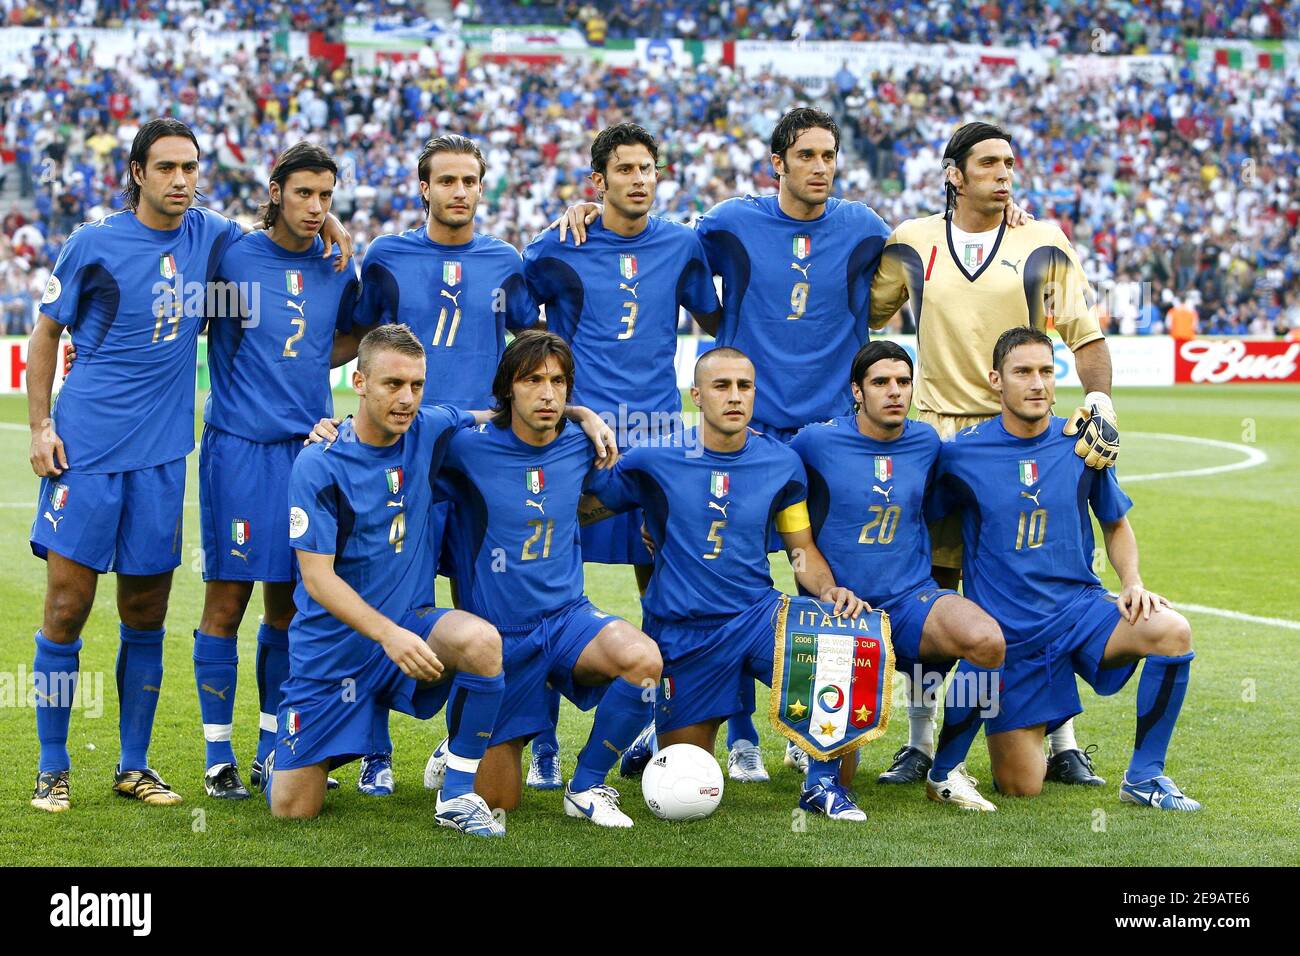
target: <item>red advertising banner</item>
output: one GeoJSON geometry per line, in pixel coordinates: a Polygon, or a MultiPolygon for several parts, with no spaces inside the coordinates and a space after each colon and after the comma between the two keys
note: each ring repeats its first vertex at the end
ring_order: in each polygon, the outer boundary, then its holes
{"type": "Polygon", "coordinates": [[[1198,338],[1177,343],[1175,359],[1175,383],[1212,384],[1266,382],[1279,383],[1284,382],[1300,384],[1300,342],[1272,341],[1257,341],[1238,339],[1210,339],[1198,338]]]}

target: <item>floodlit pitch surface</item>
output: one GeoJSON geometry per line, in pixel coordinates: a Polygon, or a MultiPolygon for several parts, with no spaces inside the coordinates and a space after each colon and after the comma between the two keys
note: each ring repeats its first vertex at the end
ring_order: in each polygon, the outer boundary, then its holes
{"type": "MultiPolygon", "coordinates": [[[[316,822],[273,821],[261,799],[227,804],[202,795],[203,746],[191,664],[191,634],[198,621],[204,587],[194,561],[199,538],[194,455],[190,460],[184,563],[176,573],[166,641],[166,671],[150,762],[186,799],[178,808],[149,808],[110,793],[117,752],[117,709],[112,675],[118,637],[112,581],[104,581],[84,636],[83,679],[102,693],[99,716],[74,711],[70,735],[72,812],[53,816],[28,807],[38,757],[33,714],[13,684],[30,681],[32,635],[39,624],[46,572],[26,546],[37,483],[30,470],[23,398],[0,398],[0,521],[6,545],[0,552],[0,816],[0,859],[12,864],[133,865],[601,864],[606,865],[763,864],[1040,865],[1293,864],[1297,799],[1293,721],[1300,675],[1299,498],[1300,391],[1286,387],[1210,386],[1120,391],[1115,397],[1124,437],[1121,475],[1132,498],[1145,583],[1189,610],[1198,657],[1167,769],[1180,786],[1206,806],[1199,814],[1163,813],[1118,803],[1118,787],[1132,745],[1136,680],[1114,698],[1100,699],[1083,686],[1085,712],[1076,723],[1080,745],[1097,744],[1096,768],[1108,781],[1101,789],[1048,785],[1038,799],[999,798],[989,785],[989,761],[981,736],[968,765],[999,810],[996,814],[965,813],[925,801],[922,787],[880,787],[873,781],[906,738],[906,713],[897,711],[886,737],[866,747],[855,786],[868,823],[836,823],[795,813],[799,781],[781,762],[782,742],[763,722],[763,751],[773,781],[767,785],[729,784],[720,811],[703,822],[673,825],[652,818],[635,783],[610,776],[636,826],[632,831],[607,831],[562,815],[560,793],[527,791],[503,841],[475,841],[434,825],[432,796],[421,784],[424,760],[444,732],[444,724],[394,716],[396,794],[381,800],[356,792],[356,763],[337,771],[343,783],[316,822]],[[1250,467],[1191,476],[1182,473],[1236,464],[1250,467]]],[[[234,746],[246,774],[256,744],[257,705],[253,664],[260,597],[256,593],[242,632],[234,746]]],[[[588,594],[602,609],[640,620],[631,569],[588,565],[588,594]]],[[[570,774],[591,720],[566,704],[560,718],[564,772],[570,774]]],[[[791,586],[788,563],[774,561],[777,584],[791,586]]],[[[1073,408],[1078,392],[1062,393],[1057,411],[1073,408]]]]}

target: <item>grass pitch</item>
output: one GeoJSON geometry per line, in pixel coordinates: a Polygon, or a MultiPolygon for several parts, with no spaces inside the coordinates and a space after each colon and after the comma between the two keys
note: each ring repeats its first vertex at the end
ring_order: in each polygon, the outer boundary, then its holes
{"type": "MultiPolygon", "coordinates": [[[[1000,808],[996,814],[967,814],[927,802],[921,787],[880,787],[873,780],[906,738],[906,712],[897,712],[886,737],[866,747],[855,785],[869,822],[840,824],[794,814],[800,781],[781,765],[782,743],[765,728],[763,745],[770,785],[728,785],[720,810],[704,822],[672,825],[657,821],[644,806],[638,784],[611,777],[636,825],[632,831],[605,831],[562,815],[559,793],[527,792],[504,841],[469,840],[433,824],[433,798],[421,786],[423,763],[445,726],[394,715],[396,794],[383,800],[356,792],[356,763],[336,772],[343,783],[316,822],[273,821],[260,798],[230,805],[202,796],[203,746],[192,672],[190,634],[199,619],[203,588],[197,565],[188,559],[176,573],[168,624],[166,671],[150,761],[187,799],[179,808],[154,808],[117,798],[109,790],[117,754],[117,713],[112,669],[117,644],[113,581],[103,579],[82,652],[83,683],[100,690],[100,707],[74,712],[71,733],[73,810],[53,816],[28,807],[37,754],[33,713],[24,700],[38,624],[46,572],[27,546],[37,482],[28,467],[25,400],[0,397],[0,591],[0,859],[15,865],[133,865],[621,864],[1104,865],[1294,865],[1297,861],[1297,804],[1290,723],[1300,679],[1300,634],[1294,629],[1189,611],[1198,658],[1169,761],[1170,774],[1206,807],[1199,815],[1166,814],[1118,803],[1118,785],[1132,745],[1136,680],[1117,696],[1101,700],[1082,684],[1085,713],[1076,721],[1080,744],[1099,744],[1095,767],[1109,782],[1096,790],[1050,784],[1036,800],[998,798],[989,787],[989,762],[980,737],[968,765],[1000,808]]],[[[1115,396],[1125,437],[1121,476],[1132,499],[1145,583],[1172,600],[1270,618],[1300,621],[1297,474],[1300,469],[1300,393],[1284,386],[1124,389],[1115,396]],[[1252,450],[1268,459],[1247,469],[1197,476],[1181,474],[1246,460],[1252,450]]],[[[255,596],[241,636],[235,746],[245,771],[256,745],[257,701],[252,669],[259,598],[255,596]]],[[[587,565],[587,593],[603,609],[640,620],[631,569],[587,565]]],[[[565,774],[570,774],[591,719],[565,704],[560,726],[565,774]]],[[[196,457],[191,457],[185,535],[187,555],[198,549],[196,457]]],[[[778,587],[793,586],[782,556],[773,562],[778,587]]],[[[1079,395],[1063,391],[1057,410],[1072,408],[1079,395]]]]}

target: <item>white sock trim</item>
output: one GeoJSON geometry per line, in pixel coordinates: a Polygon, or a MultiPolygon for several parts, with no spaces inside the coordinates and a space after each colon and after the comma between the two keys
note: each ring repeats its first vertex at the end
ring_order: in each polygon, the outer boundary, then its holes
{"type": "Polygon", "coordinates": [[[205,740],[209,742],[229,742],[232,738],[233,724],[209,724],[205,723],[203,726],[205,740]]]}
{"type": "Polygon", "coordinates": [[[260,712],[259,715],[259,730],[274,733],[278,731],[278,723],[276,715],[260,712]]]}
{"type": "Polygon", "coordinates": [[[1074,732],[1073,717],[1057,729],[1049,734],[1050,752],[1055,755],[1070,749],[1079,749],[1074,732]]]}
{"type": "Polygon", "coordinates": [[[474,759],[462,758],[447,750],[446,762],[448,768],[467,773],[476,773],[480,762],[478,759],[474,759]]]}

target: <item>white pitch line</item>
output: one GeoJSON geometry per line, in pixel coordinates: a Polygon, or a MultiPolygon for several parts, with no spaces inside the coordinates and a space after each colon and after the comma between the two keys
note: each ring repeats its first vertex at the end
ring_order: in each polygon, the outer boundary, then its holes
{"type": "Polygon", "coordinates": [[[1256,616],[1234,611],[1192,604],[1173,602],[1176,610],[1206,614],[1244,622],[1294,630],[1300,630],[1300,622],[1285,619],[1256,616]]]}
{"type": "Polygon", "coordinates": [[[1121,437],[1151,438],[1221,448],[1245,454],[1246,458],[1240,461],[1224,465],[1211,466],[1203,468],[1157,473],[1121,476],[1121,484],[1125,484],[1140,481],[1206,476],[1247,469],[1256,467],[1268,461],[1268,456],[1261,450],[1240,444],[1198,437],[1165,433],[1152,433],[1133,431],[1121,432],[1121,437]]]}

